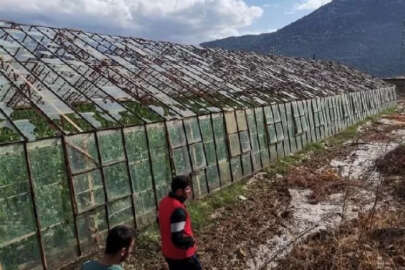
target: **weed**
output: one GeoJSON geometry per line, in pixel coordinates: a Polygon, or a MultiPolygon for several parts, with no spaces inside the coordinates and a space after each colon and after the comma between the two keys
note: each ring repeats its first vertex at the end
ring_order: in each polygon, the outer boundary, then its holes
{"type": "Polygon", "coordinates": [[[217,193],[212,194],[201,200],[191,201],[188,207],[188,210],[191,216],[193,227],[195,230],[199,230],[210,222],[209,216],[210,216],[218,209],[223,207],[227,207],[233,205],[237,201],[239,195],[244,195],[246,191],[244,189],[245,181],[241,181],[216,192],[217,193]]]}

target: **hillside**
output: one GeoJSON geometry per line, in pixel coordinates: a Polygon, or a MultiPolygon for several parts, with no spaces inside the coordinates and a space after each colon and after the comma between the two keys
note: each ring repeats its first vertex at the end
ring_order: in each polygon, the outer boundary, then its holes
{"type": "Polygon", "coordinates": [[[393,76],[405,73],[405,60],[400,61],[401,53],[401,33],[402,23],[405,19],[405,0],[335,0],[305,17],[285,27],[274,33],[268,33],[257,35],[251,35],[239,37],[233,37],[200,44],[206,47],[219,47],[227,49],[253,51],[264,53],[276,52],[281,55],[312,58],[334,60],[357,68],[365,72],[378,76],[393,76]]]}

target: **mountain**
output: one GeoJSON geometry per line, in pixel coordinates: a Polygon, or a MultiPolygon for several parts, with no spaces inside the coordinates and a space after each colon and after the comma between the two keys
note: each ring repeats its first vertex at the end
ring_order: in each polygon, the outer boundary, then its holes
{"type": "Polygon", "coordinates": [[[323,6],[312,13],[283,28],[276,32],[257,35],[250,35],[238,37],[232,37],[200,44],[205,47],[219,47],[234,50],[254,51],[265,54],[274,53],[289,56],[334,60],[380,77],[405,75],[405,48],[401,57],[401,33],[405,27],[405,0],[335,0],[323,6]]]}

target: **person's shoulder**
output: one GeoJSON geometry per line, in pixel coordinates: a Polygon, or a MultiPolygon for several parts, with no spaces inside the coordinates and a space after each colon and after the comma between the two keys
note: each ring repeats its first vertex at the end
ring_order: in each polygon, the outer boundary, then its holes
{"type": "Polygon", "coordinates": [[[113,266],[109,266],[108,269],[109,270],[123,270],[122,266],[120,265],[111,265],[113,266]]]}
{"type": "Polygon", "coordinates": [[[87,261],[82,265],[81,270],[123,270],[123,268],[119,265],[114,265],[106,266],[102,265],[96,261],[92,260],[88,261],[87,261]]]}
{"type": "Polygon", "coordinates": [[[97,263],[97,262],[93,260],[89,260],[89,261],[84,262],[81,267],[81,270],[97,270],[97,268],[96,268],[98,264],[97,263]]]}

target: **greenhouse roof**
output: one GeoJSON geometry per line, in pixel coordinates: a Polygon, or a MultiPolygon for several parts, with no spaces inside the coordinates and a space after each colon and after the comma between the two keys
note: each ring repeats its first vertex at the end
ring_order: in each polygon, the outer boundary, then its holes
{"type": "Polygon", "coordinates": [[[334,95],[350,92],[376,89],[386,86],[384,82],[345,66],[330,62],[291,58],[242,52],[231,52],[218,49],[208,49],[195,46],[153,41],[136,38],[114,36],[67,29],[62,29],[0,21],[0,142],[28,141],[65,134],[73,134],[117,127],[128,126],[243,108],[310,98],[334,95]]]}

